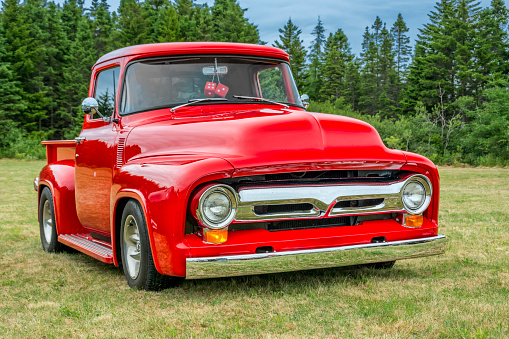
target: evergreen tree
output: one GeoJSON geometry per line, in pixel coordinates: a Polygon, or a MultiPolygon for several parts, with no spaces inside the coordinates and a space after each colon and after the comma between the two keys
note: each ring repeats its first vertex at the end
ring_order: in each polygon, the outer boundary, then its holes
{"type": "Polygon", "coordinates": [[[92,34],[93,34],[96,56],[98,57],[116,48],[112,45],[113,21],[109,10],[109,6],[106,0],[92,0],[92,4],[89,13],[89,17],[92,24],[92,34]]]}
{"type": "Polygon", "coordinates": [[[171,42],[180,41],[180,31],[179,20],[177,10],[174,5],[167,0],[157,0],[153,1],[145,1],[145,11],[148,12],[148,17],[151,22],[150,24],[151,28],[151,33],[150,42],[171,42]]]}
{"type": "Polygon", "coordinates": [[[395,73],[396,75],[394,91],[394,100],[396,107],[400,106],[401,95],[404,90],[405,81],[407,76],[408,64],[411,54],[410,39],[407,34],[409,30],[406,25],[400,12],[396,21],[391,29],[391,34],[394,40],[393,50],[395,65],[395,73]]]}
{"type": "Polygon", "coordinates": [[[0,23],[0,126],[3,126],[0,129],[0,150],[4,149],[9,146],[9,133],[18,125],[14,122],[17,116],[21,115],[26,108],[26,106],[23,100],[23,93],[20,87],[20,82],[14,80],[14,76],[12,71],[9,66],[9,63],[5,60],[6,56],[5,41],[2,25],[0,23]]]}
{"type": "Polygon", "coordinates": [[[369,114],[381,113],[385,115],[389,115],[393,112],[395,103],[396,73],[393,48],[393,38],[380,18],[376,17],[375,21],[370,29],[366,26],[362,47],[361,59],[362,65],[360,81],[360,92],[359,105],[362,110],[369,114]]]}
{"type": "Polygon", "coordinates": [[[178,18],[178,24],[179,40],[184,41],[199,41],[201,34],[198,33],[198,29],[199,23],[197,20],[199,16],[199,10],[194,3],[193,0],[175,0],[175,8],[177,12],[178,18]]]}
{"type": "Polygon", "coordinates": [[[298,27],[294,25],[290,17],[283,29],[279,29],[279,37],[280,41],[275,41],[274,46],[286,51],[290,57],[290,62],[292,73],[295,79],[298,88],[302,89],[304,86],[305,75],[304,73],[306,53],[305,47],[302,45],[303,41],[300,38],[301,31],[298,27]]]}
{"type": "Polygon", "coordinates": [[[69,51],[65,58],[65,65],[63,71],[63,76],[64,80],[59,86],[63,99],[63,109],[64,107],[68,115],[63,120],[67,123],[69,127],[65,132],[67,138],[73,138],[77,136],[81,127],[83,121],[84,115],[81,109],[81,101],[88,96],[88,91],[90,79],[90,70],[97,59],[95,51],[95,42],[92,33],[92,24],[86,16],[79,15],[79,11],[73,11],[77,17],[72,21],[77,21],[76,33],[76,37],[74,41],[70,42],[69,51]]]}
{"type": "Polygon", "coordinates": [[[310,63],[308,68],[306,85],[307,89],[307,94],[314,100],[318,100],[320,88],[322,87],[323,82],[321,73],[320,73],[323,60],[323,53],[325,45],[325,31],[322,22],[319,16],[318,18],[318,22],[311,34],[315,37],[310,46],[309,61],[310,63]]]}
{"type": "Polygon", "coordinates": [[[55,138],[62,138],[60,131],[68,125],[64,123],[67,113],[64,107],[63,95],[60,91],[59,86],[64,80],[63,75],[63,68],[65,65],[65,57],[68,53],[69,43],[63,29],[61,18],[61,10],[56,6],[54,2],[49,2],[46,9],[47,15],[43,26],[41,27],[43,44],[45,51],[45,59],[40,71],[43,78],[43,82],[46,87],[46,96],[51,99],[47,107],[47,113],[49,120],[46,124],[50,131],[56,131],[55,138]]]}
{"type": "Polygon", "coordinates": [[[422,101],[426,107],[430,110],[436,105],[445,103],[452,104],[461,96],[470,95],[476,96],[478,92],[475,82],[476,77],[473,51],[477,43],[478,35],[476,31],[476,19],[479,11],[478,4],[471,0],[442,0],[435,5],[435,10],[429,16],[431,22],[420,30],[416,46],[416,54],[410,67],[408,97],[407,104],[412,105],[407,109],[412,109],[418,101],[422,101]]]}
{"type": "Polygon", "coordinates": [[[475,60],[477,60],[476,67],[477,74],[474,80],[475,82],[476,96],[483,90],[490,79],[501,75],[505,75],[509,73],[509,47],[507,31],[508,19],[509,12],[502,0],[492,0],[489,8],[482,10],[479,17],[478,30],[478,38],[475,42],[474,53],[475,60]]]}
{"type": "Polygon", "coordinates": [[[212,20],[212,35],[211,37],[213,41],[233,42],[256,43],[260,43],[258,28],[253,24],[248,22],[248,19],[244,16],[247,9],[242,9],[236,0],[215,0],[214,6],[211,8],[212,20]]]}
{"type": "Polygon", "coordinates": [[[478,16],[480,9],[477,0],[457,0],[455,15],[451,21],[453,31],[452,36],[456,43],[454,66],[457,73],[456,95],[458,98],[464,96],[472,96],[478,98],[475,94],[477,91],[475,80],[476,74],[475,69],[474,50],[478,37],[477,26],[478,16]]]}
{"type": "Polygon", "coordinates": [[[150,28],[148,24],[148,19],[146,16],[146,11],[143,10],[143,4],[136,0],[121,0],[118,10],[118,21],[117,21],[115,33],[113,34],[114,48],[119,48],[132,45],[144,44],[150,42],[150,28]]]}
{"type": "Polygon", "coordinates": [[[62,28],[69,42],[76,40],[77,33],[80,20],[83,15],[83,10],[84,0],[66,0],[62,6],[61,15],[61,20],[62,28]]]}
{"type": "Polygon", "coordinates": [[[353,97],[354,93],[350,91],[347,77],[348,67],[352,65],[354,57],[352,53],[346,36],[342,30],[338,29],[333,35],[331,32],[325,46],[324,55],[324,62],[322,67],[323,85],[320,90],[320,96],[322,100],[330,100],[334,101],[341,97],[348,103],[354,102],[353,97]]]}
{"type": "Polygon", "coordinates": [[[28,0],[22,5],[18,4],[18,0],[5,0],[3,9],[2,22],[5,35],[6,60],[10,63],[13,76],[15,81],[19,81],[22,87],[23,99],[26,105],[26,109],[20,115],[16,116],[16,121],[30,132],[42,130],[42,121],[47,117],[47,109],[50,99],[46,97],[46,87],[42,81],[41,70],[45,57],[45,53],[42,43],[42,32],[40,27],[36,22],[44,22],[46,19],[44,8],[38,0],[28,0]]]}

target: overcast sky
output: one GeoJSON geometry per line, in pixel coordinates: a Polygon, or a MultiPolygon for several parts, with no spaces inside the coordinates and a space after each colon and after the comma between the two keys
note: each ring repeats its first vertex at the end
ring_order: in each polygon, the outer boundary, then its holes
{"type": "MultiPolygon", "coordinates": [[[[361,50],[362,36],[366,27],[372,25],[377,15],[385,22],[390,30],[397,17],[398,13],[402,14],[405,21],[410,30],[411,43],[412,47],[419,29],[428,21],[428,15],[434,8],[437,0],[237,0],[241,7],[248,9],[245,15],[250,21],[258,26],[261,39],[271,45],[278,39],[278,29],[283,28],[290,16],[294,24],[302,30],[301,39],[304,40],[305,47],[309,47],[313,37],[311,33],[316,25],[319,15],[326,30],[326,37],[340,28],[344,31],[348,38],[353,52],[358,55],[361,50]]],[[[112,11],[118,8],[119,0],[108,0],[112,11]]],[[[196,3],[206,3],[210,6],[214,5],[214,0],[196,0],[196,3]]],[[[481,7],[488,7],[491,0],[481,0],[481,7]]],[[[86,5],[90,5],[91,0],[86,0],[86,5]]]]}

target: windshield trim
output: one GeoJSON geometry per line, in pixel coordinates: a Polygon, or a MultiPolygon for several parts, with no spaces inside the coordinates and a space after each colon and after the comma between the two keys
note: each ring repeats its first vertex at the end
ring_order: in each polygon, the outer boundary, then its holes
{"type": "MultiPolygon", "coordinates": [[[[228,58],[233,58],[261,60],[281,63],[282,64],[286,64],[290,70],[290,63],[283,59],[269,57],[229,54],[221,54],[218,53],[214,54],[178,55],[150,57],[141,58],[132,60],[125,65],[122,76],[122,81],[119,98],[118,115],[122,117],[154,110],[165,109],[171,109],[186,102],[181,102],[168,105],[157,106],[151,107],[141,110],[129,112],[121,112],[122,104],[122,100],[125,89],[127,71],[131,65],[138,63],[150,61],[179,60],[199,59],[198,58],[218,56],[228,58]]],[[[236,101],[226,101],[228,102],[221,101],[219,102],[207,101],[200,103],[193,104],[193,106],[227,104],[270,104],[269,102],[255,101],[245,101],[240,100],[236,101]]],[[[304,106],[296,104],[284,102],[280,103],[293,107],[301,108],[305,109],[304,106]]],[[[299,95],[297,90],[297,95],[299,95]]]]}

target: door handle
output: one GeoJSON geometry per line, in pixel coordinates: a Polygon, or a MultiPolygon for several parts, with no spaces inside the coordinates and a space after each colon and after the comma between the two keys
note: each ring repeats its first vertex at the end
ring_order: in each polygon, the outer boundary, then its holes
{"type": "Polygon", "coordinates": [[[75,140],[76,143],[79,144],[83,141],[86,140],[86,137],[76,137],[75,140]]]}

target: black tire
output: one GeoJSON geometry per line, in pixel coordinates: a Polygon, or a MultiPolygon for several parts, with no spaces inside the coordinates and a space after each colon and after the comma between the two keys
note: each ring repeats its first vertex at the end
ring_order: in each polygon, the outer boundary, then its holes
{"type": "Polygon", "coordinates": [[[366,264],[366,267],[376,269],[391,269],[394,265],[396,261],[389,261],[387,262],[381,262],[369,264],[366,264]]]}
{"type": "Polygon", "coordinates": [[[59,252],[64,250],[64,245],[58,242],[58,236],[55,218],[54,205],[53,197],[51,191],[48,187],[44,187],[41,193],[39,204],[39,220],[41,243],[44,250],[48,252],[59,252]]]}
{"type": "Polygon", "coordinates": [[[126,205],[123,211],[120,232],[121,258],[122,264],[125,277],[129,286],[141,290],[155,291],[164,289],[177,284],[180,280],[179,278],[171,277],[160,274],[155,267],[151,251],[146,221],[143,211],[139,203],[134,200],[130,200],[126,205]]]}

